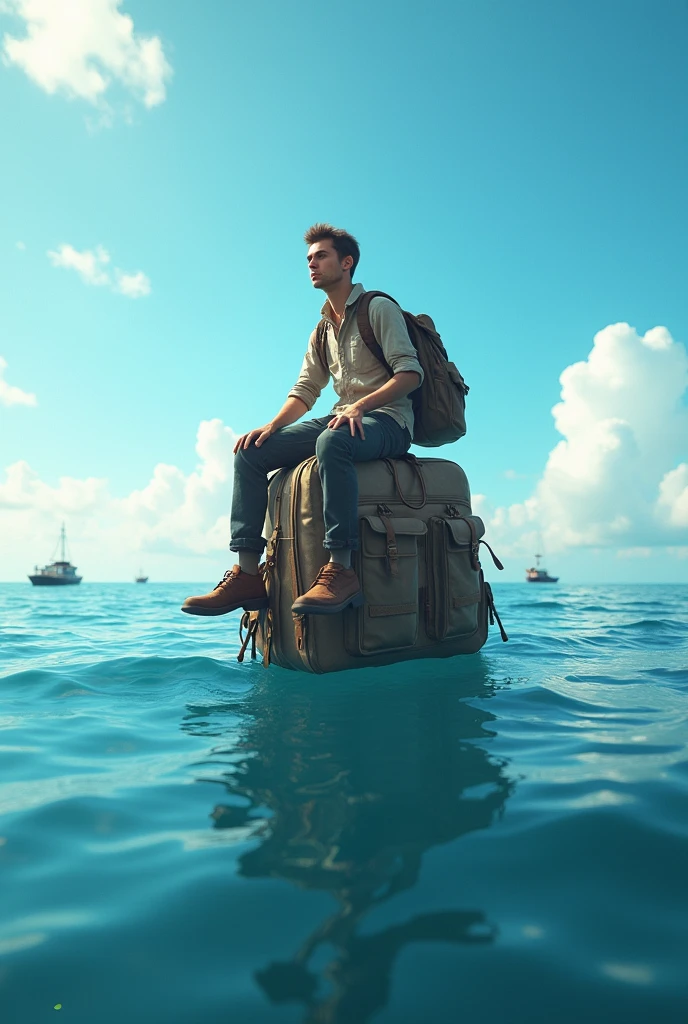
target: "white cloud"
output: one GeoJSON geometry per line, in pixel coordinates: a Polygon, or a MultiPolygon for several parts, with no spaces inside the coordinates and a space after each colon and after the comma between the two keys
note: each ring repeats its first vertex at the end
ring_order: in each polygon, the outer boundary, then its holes
{"type": "MultiPolygon", "coordinates": [[[[132,566],[142,557],[159,554],[206,558],[221,563],[216,554],[227,550],[230,529],[229,518],[232,488],[233,451],[238,435],[218,419],[200,422],[196,438],[197,467],[187,475],[174,465],[157,464],[147,485],[123,498],[112,496],[107,479],[93,477],[81,480],[63,476],[55,486],[43,482],[24,460],[6,468],[4,482],[0,483],[0,548],[3,540],[8,546],[4,561],[19,548],[29,568],[43,551],[51,552],[61,519],[66,519],[72,545],[82,551],[79,557],[84,569],[84,551],[89,551],[90,578],[100,575],[112,578],[121,573],[122,565],[132,566]]],[[[27,569],[17,565],[17,574],[27,569]]]]}
{"type": "MultiPolygon", "coordinates": [[[[684,403],[688,384],[688,360],[685,349],[662,327],[641,336],[627,324],[616,324],[599,331],[587,359],[567,368],[561,375],[562,399],[552,412],[563,438],[553,449],[533,494],[522,503],[493,509],[485,496],[474,496],[474,511],[486,520],[489,538],[501,555],[533,555],[542,533],[547,552],[584,547],[615,549],[621,559],[646,559],[661,546],[677,558],[688,559],[688,463],[685,458],[688,435],[688,411],[684,403]]],[[[111,495],[107,480],[62,478],[55,487],[44,483],[24,461],[10,466],[0,487],[0,545],[5,542],[4,565],[13,557],[19,574],[16,551],[32,562],[45,547],[51,550],[59,520],[66,517],[71,537],[88,553],[89,577],[116,578],[125,564],[132,570],[139,557],[178,556],[190,565],[221,565],[228,541],[235,432],[218,419],[201,422],[196,439],[197,466],[190,474],[173,465],[158,463],[145,486],[122,498],[111,495]]],[[[176,574],[187,576],[177,560],[176,574]]]]}
{"type": "Polygon", "coordinates": [[[61,244],[56,251],[49,250],[47,254],[53,266],[60,268],[75,270],[84,282],[90,285],[110,287],[113,291],[131,298],[137,298],[149,295],[151,291],[151,282],[147,275],[141,271],[127,273],[115,267],[112,275],[109,271],[110,255],[101,245],[92,250],[79,251],[69,244],[61,244]]]}
{"type": "Polygon", "coordinates": [[[688,465],[680,460],[688,449],[688,410],[684,402],[688,386],[688,359],[684,346],[674,341],[666,327],[656,327],[641,336],[626,323],[607,326],[597,334],[587,360],[570,365],[561,375],[561,402],[552,410],[556,426],[563,438],[552,451],[533,495],[523,503],[492,510],[484,496],[477,496],[476,504],[490,523],[490,534],[502,543],[506,554],[532,552],[541,533],[548,551],[586,546],[634,549],[684,543],[688,540],[688,465]]]}
{"type": "Polygon", "coordinates": [[[131,298],[143,297],[149,295],[151,291],[151,283],[149,278],[141,271],[128,275],[118,270],[115,288],[116,291],[131,298]]]}
{"type": "Polygon", "coordinates": [[[166,98],[166,84],[172,73],[159,36],[144,36],[134,31],[133,19],[120,11],[122,0],[4,0],[0,10],[23,20],[24,37],[4,33],[2,50],[5,62],[19,67],[48,94],[61,92],[69,97],[82,99],[97,107],[106,107],[105,96],[115,82],[148,108],[160,105],[166,98]]]}
{"type": "Polygon", "coordinates": [[[4,371],[8,364],[4,358],[0,356],[0,404],[7,406],[22,405],[33,406],[37,406],[37,400],[35,394],[29,393],[24,391],[18,387],[8,384],[3,378],[4,371]]]}
{"type": "MultiPolygon", "coordinates": [[[[666,473],[660,482],[658,505],[660,514],[665,514],[669,522],[674,526],[688,528],[688,463],[681,463],[677,468],[666,473]]],[[[688,438],[685,444],[688,448],[688,438]]]]}
{"type": "Polygon", "coordinates": [[[48,256],[53,266],[68,269],[74,269],[81,277],[85,283],[97,286],[105,286],[111,283],[110,275],[104,268],[110,263],[110,257],[108,253],[103,247],[99,246],[94,250],[85,250],[81,253],[69,244],[61,244],[57,251],[48,251],[48,256]]]}

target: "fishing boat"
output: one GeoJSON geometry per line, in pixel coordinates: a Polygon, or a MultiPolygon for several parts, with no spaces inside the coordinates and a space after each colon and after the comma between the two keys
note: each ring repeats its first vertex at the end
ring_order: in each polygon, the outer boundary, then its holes
{"type": "Polygon", "coordinates": [[[138,574],[135,578],[135,582],[140,584],[147,583],[149,578],[146,574],[145,576],[143,569],[140,569],[138,574]]]}
{"type": "Polygon", "coordinates": [[[543,556],[539,554],[535,554],[535,559],[536,565],[526,570],[526,581],[530,583],[554,583],[558,582],[559,577],[554,577],[549,575],[546,569],[540,569],[540,562],[543,556]]]}
{"type": "Polygon", "coordinates": [[[52,562],[42,568],[35,566],[33,574],[29,575],[29,579],[34,586],[62,586],[79,584],[82,580],[82,576],[77,575],[76,566],[72,565],[68,557],[66,540],[65,526],[63,522],[57,546],[60,550],[60,560],[55,560],[55,551],[52,562]]]}

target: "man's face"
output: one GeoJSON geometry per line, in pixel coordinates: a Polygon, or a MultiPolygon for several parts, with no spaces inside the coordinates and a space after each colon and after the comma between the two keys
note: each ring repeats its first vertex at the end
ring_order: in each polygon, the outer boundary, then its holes
{"type": "Polygon", "coordinates": [[[350,257],[346,257],[342,260],[336,251],[330,238],[314,243],[308,249],[307,259],[310,277],[314,287],[320,289],[327,289],[338,284],[345,276],[349,277],[349,269],[352,261],[350,257]]]}

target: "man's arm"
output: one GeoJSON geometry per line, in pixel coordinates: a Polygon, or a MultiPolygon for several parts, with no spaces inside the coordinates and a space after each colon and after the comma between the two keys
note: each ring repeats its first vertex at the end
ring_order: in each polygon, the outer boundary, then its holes
{"type": "Polygon", "coordinates": [[[407,395],[423,382],[423,371],[418,360],[416,351],[410,339],[402,311],[396,303],[383,297],[375,297],[371,302],[369,308],[370,321],[376,338],[393,373],[389,381],[366,397],[349,406],[330,422],[329,426],[334,429],[348,421],[352,436],[357,429],[364,438],[362,419],[363,415],[407,395]]]}
{"type": "Polygon", "coordinates": [[[241,436],[234,447],[235,455],[240,448],[248,448],[252,442],[259,448],[277,429],[291,424],[300,418],[311,409],[329,378],[329,373],[319,358],[315,348],[316,331],[312,331],[297,382],[291,390],[281,410],[270,422],[241,436]]]}
{"type": "Polygon", "coordinates": [[[331,429],[335,429],[348,421],[352,437],[357,429],[363,439],[365,435],[362,422],[362,418],[365,414],[390,403],[399,398],[404,397],[417,388],[421,382],[421,374],[411,371],[400,371],[384,384],[369,395],[348,406],[330,421],[328,425],[331,429]]]}
{"type": "Polygon", "coordinates": [[[251,443],[255,443],[256,447],[260,447],[277,429],[289,425],[299,419],[307,409],[305,402],[295,397],[288,397],[279,413],[267,424],[259,428],[255,428],[239,438],[234,448],[234,455],[241,448],[248,448],[251,443]]]}

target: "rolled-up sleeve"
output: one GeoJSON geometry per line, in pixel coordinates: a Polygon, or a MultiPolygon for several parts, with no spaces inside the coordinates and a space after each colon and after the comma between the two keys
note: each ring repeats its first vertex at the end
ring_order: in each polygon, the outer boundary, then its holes
{"type": "Polygon", "coordinates": [[[315,348],[316,331],[313,331],[310,337],[308,348],[304,358],[299,376],[295,384],[289,392],[287,397],[296,397],[305,403],[309,411],[329,381],[329,372],[320,359],[315,348]]]}
{"type": "Polygon", "coordinates": [[[404,372],[416,372],[420,377],[419,385],[423,380],[424,374],[417,357],[416,351],[410,339],[402,311],[397,304],[387,298],[377,297],[371,301],[369,309],[370,321],[376,338],[393,373],[404,372]]]}

